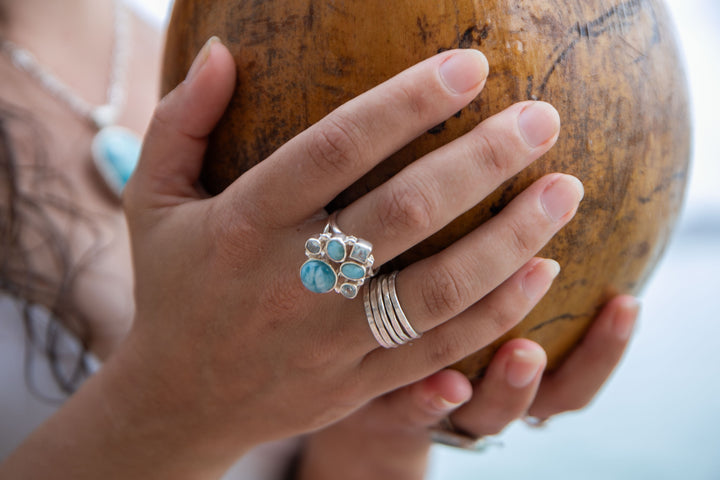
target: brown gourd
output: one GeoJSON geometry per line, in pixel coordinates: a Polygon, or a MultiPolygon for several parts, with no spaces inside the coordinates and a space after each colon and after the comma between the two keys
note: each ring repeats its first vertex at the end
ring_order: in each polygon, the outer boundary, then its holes
{"type": "MultiPolygon", "coordinates": [[[[230,49],[237,63],[237,87],[229,108],[211,137],[201,178],[208,191],[218,193],[233,180],[336,107],[417,62],[449,48],[476,48],[486,54],[491,70],[485,89],[472,104],[392,156],[330,203],[328,210],[341,208],[383,182],[407,164],[472,129],[480,121],[520,100],[537,99],[552,103],[560,113],[563,125],[559,140],[551,152],[500,187],[490,197],[432,237],[394,260],[387,268],[399,268],[438,251],[490,218],[531,182],[548,172],[566,172],[581,178],[587,191],[576,218],[539,253],[558,260],[564,269],[548,294],[521,324],[493,344],[456,365],[472,379],[481,375],[495,349],[510,337],[526,337],[540,342],[549,354],[549,368],[555,368],[581,338],[603,304],[617,293],[637,293],[663,252],[681,206],[688,175],[690,134],[686,85],[669,15],[662,2],[655,0],[221,0],[176,0],[168,34],[163,79],[164,93],[182,81],[197,51],[211,35],[218,35],[230,49]]],[[[298,246],[298,269],[303,260],[303,248],[298,246]]]]}

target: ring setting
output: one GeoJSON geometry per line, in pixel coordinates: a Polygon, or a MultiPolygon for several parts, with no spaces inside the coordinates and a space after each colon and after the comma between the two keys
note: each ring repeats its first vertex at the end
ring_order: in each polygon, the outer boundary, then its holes
{"type": "Polygon", "coordinates": [[[300,272],[301,281],[306,288],[315,293],[326,293],[334,291],[350,299],[355,298],[364,282],[375,274],[373,267],[372,244],[368,241],[344,234],[335,223],[335,212],[329,219],[322,233],[308,239],[305,244],[305,253],[308,259],[302,266],[300,272]]]}

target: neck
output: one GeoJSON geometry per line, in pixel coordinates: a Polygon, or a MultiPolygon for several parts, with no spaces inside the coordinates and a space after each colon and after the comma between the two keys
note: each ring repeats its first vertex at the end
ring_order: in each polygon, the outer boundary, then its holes
{"type": "Polygon", "coordinates": [[[106,22],[112,13],[112,2],[104,0],[68,0],[58,1],[36,0],[0,0],[0,14],[2,14],[2,23],[0,27],[3,35],[15,40],[19,43],[21,38],[28,40],[34,36],[40,35],[46,38],[51,35],[56,35],[60,38],[65,35],[76,36],[95,22],[106,22]]]}
{"type": "Polygon", "coordinates": [[[83,92],[87,100],[93,103],[103,103],[105,99],[106,80],[114,38],[114,2],[110,0],[21,0],[0,0],[0,15],[2,19],[0,26],[0,36],[8,39],[33,53],[38,62],[53,72],[64,82],[77,90],[83,92]],[[102,79],[89,85],[88,79],[102,79]]]}

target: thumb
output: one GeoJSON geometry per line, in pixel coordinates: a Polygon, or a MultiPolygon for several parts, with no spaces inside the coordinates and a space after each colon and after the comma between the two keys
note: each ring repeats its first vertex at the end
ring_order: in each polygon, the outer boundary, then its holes
{"type": "Polygon", "coordinates": [[[165,206],[175,204],[189,198],[200,197],[195,185],[199,176],[208,136],[223,114],[233,93],[236,74],[234,61],[230,53],[217,37],[212,37],[202,48],[189,70],[186,79],[159,102],[147,131],[138,165],[125,190],[125,203],[127,209],[165,206]]]}

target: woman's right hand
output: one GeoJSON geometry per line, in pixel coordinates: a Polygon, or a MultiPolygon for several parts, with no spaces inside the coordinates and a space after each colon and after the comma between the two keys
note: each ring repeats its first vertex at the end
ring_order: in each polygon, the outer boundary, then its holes
{"type": "MultiPolygon", "coordinates": [[[[376,396],[425,377],[485,346],[519,322],[546,292],[556,272],[552,261],[532,262],[533,256],[575,213],[583,188],[575,178],[555,173],[539,179],[495,217],[442,252],[403,269],[396,280],[399,299],[411,323],[424,337],[392,351],[380,348],[368,327],[362,299],[312,293],[304,288],[297,273],[304,262],[304,241],[322,231],[328,219],[323,207],[340,192],[398,149],[463,108],[481,91],[488,73],[487,61],[479,52],[467,50],[446,51],[413,67],[335,110],[243,175],[220,195],[210,198],[196,185],[208,136],[223,113],[235,86],[235,66],[229,52],[219,42],[208,42],[184,81],[160,103],[146,137],[140,163],[125,192],[126,210],[131,233],[136,283],[137,316],[129,337],[89,388],[98,390],[114,435],[103,437],[102,448],[151,467],[143,476],[193,474],[227,466],[245,450],[260,442],[314,430],[351,413],[376,396]]],[[[371,241],[377,267],[429,236],[472,207],[510,177],[545,153],[557,139],[560,121],[554,108],[541,102],[523,102],[493,116],[462,137],[420,159],[340,212],[336,222],[345,233],[371,241]]],[[[106,472],[118,467],[105,455],[106,472]]]]}
{"type": "MultiPolygon", "coordinates": [[[[223,113],[234,86],[234,66],[228,51],[219,42],[210,42],[191,70],[187,79],[161,102],[149,129],[137,173],[127,187],[126,201],[136,275],[137,319],[127,345],[165,386],[158,401],[203,414],[205,434],[262,441],[310,431],[345,416],[375,396],[424,377],[487,345],[523,318],[546,291],[555,272],[548,262],[524,270],[522,266],[572,217],[582,196],[582,186],[575,178],[554,173],[538,180],[493,219],[443,252],[406,268],[398,277],[398,296],[414,328],[426,334],[412,345],[394,350],[379,348],[368,327],[361,297],[351,301],[337,295],[317,295],[305,289],[298,277],[306,239],[322,231],[327,220],[322,206],[388,156],[469,103],[480,91],[487,76],[487,61],[478,51],[449,51],[427,60],[339,108],[246,173],[216,198],[206,198],[196,187],[207,136],[223,113]]],[[[550,148],[560,129],[557,113],[548,104],[527,102],[515,105],[482,123],[470,133],[419,160],[342,211],[336,220],[342,231],[373,242],[376,265],[381,265],[440,229],[550,148]]]]}

